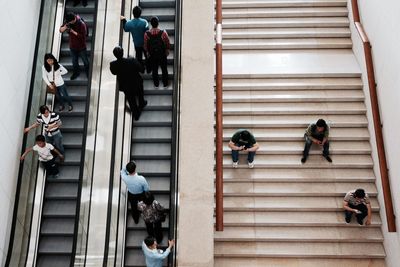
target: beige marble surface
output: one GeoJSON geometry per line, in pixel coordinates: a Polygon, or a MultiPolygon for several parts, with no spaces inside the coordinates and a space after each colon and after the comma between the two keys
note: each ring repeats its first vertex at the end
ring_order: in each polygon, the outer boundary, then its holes
{"type": "Polygon", "coordinates": [[[213,266],[213,207],[214,175],[213,171],[214,159],[214,135],[213,130],[214,98],[213,85],[214,81],[213,20],[214,7],[212,1],[184,1],[182,13],[182,48],[181,77],[181,91],[179,151],[179,195],[177,255],[177,267],[208,267],[213,266]],[[202,22],[195,25],[197,30],[193,31],[193,22],[202,22]]]}

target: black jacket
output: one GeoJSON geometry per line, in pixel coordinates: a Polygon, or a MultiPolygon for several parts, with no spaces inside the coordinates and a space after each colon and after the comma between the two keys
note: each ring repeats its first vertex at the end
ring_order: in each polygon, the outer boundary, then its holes
{"type": "Polygon", "coordinates": [[[125,92],[131,90],[138,90],[141,85],[142,87],[143,81],[142,77],[140,72],[144,73],[144,66],[138,62],[135,58],[124,58],[110,62],[110,70],[112,74],[117,75],[117,79],[119,84],[119,90],[125,92]]]}

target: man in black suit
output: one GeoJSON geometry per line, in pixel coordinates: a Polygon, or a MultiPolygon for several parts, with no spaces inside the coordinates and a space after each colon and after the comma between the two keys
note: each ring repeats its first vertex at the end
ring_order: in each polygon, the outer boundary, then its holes
{"type": "Polygon", "coordinates": [[[144,98],[143,84],[143,80],[140,72],[143,73],[144,69],[143,65],[138,62],[135,58],[123,58],[123,48],[118,46],[113,49],[113,53],[117,60],[110,62],[110,69],[113,75],[117,75],[117,80],[119,84],[119,90],[124,92],[129,104],[131,110],[136,120],[138,120],[143,109],[147,104],[147,102],[144,98]]]}

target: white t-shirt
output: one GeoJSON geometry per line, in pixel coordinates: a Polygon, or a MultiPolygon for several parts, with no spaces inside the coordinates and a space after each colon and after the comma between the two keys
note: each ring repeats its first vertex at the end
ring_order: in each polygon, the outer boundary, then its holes
{"type": "Polygon", "coordinates": [[[45,143],[47,144],[43,147],[41,147],[37,145],[33,146],[33,150],[38,152],[39,157],[39,161],[48,161],[52,159],[53,159],[53,155],[51,154],[51,150],[55,149],[54,148],[54,146],[48,143],[45,143]]]}

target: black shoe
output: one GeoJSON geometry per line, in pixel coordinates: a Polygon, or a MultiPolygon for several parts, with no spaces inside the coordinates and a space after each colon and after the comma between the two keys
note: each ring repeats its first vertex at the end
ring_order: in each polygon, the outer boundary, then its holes
{"type": "Polygon", "coordinates": [[[327,161],[331,163],[332,161],[332,159],[328,156],[324,156],[327,161]]]}
{"type": "Polygon", "coordinates": [[[71,104],[71,107],[70,105],[68,110],[70,113],[73,109],[73,106],[71,104]]]}
{"type": "Polygon", "coordinates": [[[346,223],[350,223],[351,221],[351,217],[345,217],[345,219],[346,223]]]}
{"type": "Polygon", "coordinates": [[[147,106],[148,102],[147,100],[144,100],[143,105],[142,105],[139,107],[142,111],[143,108],[147,106]]]}
{"type": "Polygon", "coordinates": [[[306,158],[304,157],[301,158],[301,163],[305,164],[304,163],[306,162],[306,158]]]}
{"type": "Polygon", "coordinates": [[[361,219],[357,219],[358,224],[362,226],[363,224],[364,226],[363,220],[361,219]]]}
{"type": "Polygon", "coordinates": [[[70,78],[70,80],[75,80],[78,76],[79,78],[80,73],[78,73],[74,72],[70,78]]]}
{"type": "Polygon", "coordinates": [[[82,3],[83,7],[86,7],[88,5],[87,1],[83,1],[82,3]]]}

